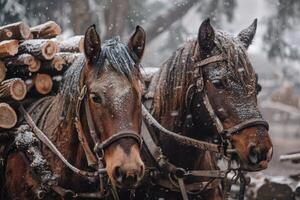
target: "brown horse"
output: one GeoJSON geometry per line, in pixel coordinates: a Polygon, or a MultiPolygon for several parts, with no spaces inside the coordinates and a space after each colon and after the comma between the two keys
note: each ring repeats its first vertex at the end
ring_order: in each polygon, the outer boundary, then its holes
{"type": "MultiPolygon", "coordinates": [[[[257,21],[234,37],[223,32],[215,30],[207,18],[199,28],[198,38],[187,43],[176,51],[162,66],[159,72],[152,78],[146,98],[153,99],[151,112],[158,122],[166,128],[181,135],[203,141],[212,142],[216,140],[224,140],[228,139],[237,152],[233,157],[239,161],[241,170],[252,171],[258,171],[266,168],[272,156],[272,144],[269,136],[267,123],[263,120],[257,105],[257,94],[259,87],[257,83],[257,77],[247,55],[246,51],[252,41],[256,31],[257,21]]],[[[180,168],[187,170],[211,170],[218,169],[215,154],[210,152],[184,146],[157,130],[154,139],[170,162],[180,168]]],[[[160,197],[167,199],[181,199],[181,194],[160,186],[160,182],[154,180],[154,186],[150,184],[141,186],[141,192],[137,191],[138,199],[152,199],[160,197]]],[[[222,199],[220,187],[216,186],[193,194],[188,192],[189,196],[195,199],[222,199]]],[[[199,178],[192,177],[184,179],[185,183],[198,182],[199,178]]],[[[146,165],[149,161],[155,167],[151,161],[147,160],[146,165]]],[[[204,177],[200,180],[207,181],[204,177]]]]}
{"type": "MultiPolygon", "coordinates": [[[[60,90],[56,96],[44,98],[30,107],[28,111],[37,125],[49,138],[68,161],[78,168],[90,170],[84,150],[78,138],[75,127],[76,107],[82,88],[86,87],[85,104],[79,107],[79,113],[84,134],[91,149],[102,144],[95,144],[89,122],[94,125],[94,137],[98,138],[100,143],[109,139],[114,138],[100,153],[96,147],[93,153],[98,160],[103,156],[108,176],[112,184],[120,188],[131,188],[136,186],[144,173],[144,165],[140,155],[140,148],[136,138],[140,134],[141,116],[141,87],[139,63],[144,51],[145,41],[145,31],[138,25],[135,32],[131,37],[127,45],[120,42],[118,38],[107,40],[101,48],[101,42],[94,26],[90,26],[86,31],[84,41],[84,53],[65,73],[60,90]],[[121,133],[126,135],[122,137],[113,137],[121,133]],[[91,122],[87,121],[90,113],[91,122]]],[[[22,152],[16,152],[9,155],[6,167],[6,179],[5,186],[10,199],[35,199],[34,192],[40,184],[35,178],[35,174],[31,169],[26,158],[22,152]]],[[[42,152],[49,164],[52,171],[58,175],[58,186],[80,193],[96,192],[99,187],[99,178],[87,179],[76,174],[69,170],[48,148],[43,145],[42,152]]],[[[47,198],[59,198],[52,192],[47,198]]]]}

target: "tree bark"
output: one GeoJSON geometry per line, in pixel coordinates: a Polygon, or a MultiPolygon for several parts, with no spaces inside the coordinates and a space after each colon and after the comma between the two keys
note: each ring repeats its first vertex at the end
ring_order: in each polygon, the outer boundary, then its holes
{"type": "Polygon", "coordinates": [[[14,127],[16,125],[17,121],[17,116],[15,111],[9,104],[5,103],[0,103],[0,128],[8,129],[14,127]]]}
{"type": "Polygon", "coordinates": [[[60,34],[61,34],[61,28],[58,24],[53,21],[48,21],[48,22],[30,28],[31,34],[32,34],[34,39],[46,39],[55,37],[60,34]]]}
{"type": "Polygon", "coordinates": [[[0,83],[5,79],[7,70],[4,62],[0,61],[0,83]]]}
{"type": "Polygon", "coordinates": [[[34,39],[32,40],[27,40],[21,43],[19,47],[19,53],[27,53],[31,54],[36,57],[42,60],[49,60],[53,59],[54,56],[59,50],[58,46],[56,42],[50,40],[40,39],[34,39]]]}
{"type": "Polygon", "coordinates": [[[60,50],[60,52],[72,52],[79,53],[77,52],[83,53],[84,49],[84,36],[82,35],[77,35],[79,36],[74,36],[65,40],[61,41],[54,40],[58,43],[60,50]]]}
{"type": "Polygon", "coordinates": [[[67,68],[71,66],[79,56],[83,55],[79,53],[76,53],[64,52],[60,52],[56,54],[56,55],[61,57],[64,61],[64,66],[68,67],[67,68]]]}

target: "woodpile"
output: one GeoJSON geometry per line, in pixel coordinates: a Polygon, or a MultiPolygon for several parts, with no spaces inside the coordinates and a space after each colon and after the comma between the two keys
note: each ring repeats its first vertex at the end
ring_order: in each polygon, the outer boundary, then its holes
{"type": "Polygon", "coordinates": [[[62,79],[63,73],[72,65],[75,60],[83,51],[83,41],[84,37],[81,35],[71,37],[63,40],[58,37],[62,32],[60,26],[52,20],[45,23],[31,27],[23,22],[18,22],[6,25],[0,27],[0,130],[9,129],[15,126],[18,120],[18,116],[17,107],[22,103],[26,102],[26,104],[31,103],[47,95],[54,95],[58,90],[59,84],[62,79]]]}

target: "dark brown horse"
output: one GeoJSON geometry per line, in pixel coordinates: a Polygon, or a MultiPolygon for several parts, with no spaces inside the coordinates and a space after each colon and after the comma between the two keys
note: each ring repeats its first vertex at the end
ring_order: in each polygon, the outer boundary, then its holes
{"type": "MultiPolygon", "coordinates": [[[[93,150],[95,145],[99,148],[100,143],[114,137],[103,151],[98,152],[96,147],[93,153],[96,158],[103,157],[107,172],[112,184],[121,188],[130,188],[136,186],[144,173],[144,165],[140,155],[140,146],[133,135],[139,135],[141,123],[141,89],[139,62],[143,54],[145,43],[145,33],[142,28],[138,26],[126,45],[120,42],[118,38],[107,40],[101,48],[101,42],[94,26],[87,28],[84,40],[84,53],[66,72],[59,92],[56,96],[44,98],[30,107],[28,111],[39,128],[45,133],[67,160],[79,169],[89,170],[86,155],[78,137],[77,131],[75,127],[76,107],[82,88],[86,87],[85,103],[79,106],[79,114],[84,135],[88,142],[88,146],[93,150]],[[89,123],[93,123],[94,137],[99,138],[99,145],[95,143],[89,123]],[[114,138],[121,133],[122,137],[114,138]],[[87,122],[90,114],[91,122],[87,122]]],[[[5,185],[7,192],[12,199],[34,199],[34,191],[40,184],[35,178],[35,174],[31,169],[26,158],[22,152],[16,152],[9,155],[6,167],[6,180],[5,185]]],[[[87,179],[71,172],[47,147],[42,146],[42,152],[49,164],[52,171],[59,176],[58,181],[59,186],[81,193],[95,192],[99,187],[99,178],[87,179]]],[[[49,198],[58,198],[55,193],[54,196],[49,198]]]]}
{"type": "MultiPolygon", "coordinates": [[[[257,24],[256,19],[252,25],[239,33],[237,37],[215,30],[207,18],[200,27],[197,39],[186,43],[183,47],[178,49],[162,66],[160,70],[153,78],[146,98],[153,99],[151,112],[158,122],[166,128],[172,131],[188,137],[203,141],[211,142],[228,138],[237,152],[233,157],[239,161],[241,170],[252,171],[258,171],[266,168],[272,156],[272,144],[268,132],[268,124],[263,120],[257,105],[257,94],[258,90],[257,77],[247,55],[247,49],[251,43],[255,34],[257,24]]],[[[211,170],[218,169],[215,154],[210,152],[184,146],[156,130],[155,140],[171,163],[186,170],[211,170]]],[[[154,185],[149,184],[141,187],[143,192],[137,194],[139,199],[145,198],[152,199],[160,197],[167,199],[181,199],[181,194],[174,192],[166,192],[167,188],[155,185],[160,183],[154,180],[154,185]]],[[[190,195],[195,199],[222,199],[220,186],[190,195]]],[[[200,179],[194,177],[184,179],[185,183],[192,183],[200,179]]],[[[199,178],[204,181],[208,180],[199,178]]]]}

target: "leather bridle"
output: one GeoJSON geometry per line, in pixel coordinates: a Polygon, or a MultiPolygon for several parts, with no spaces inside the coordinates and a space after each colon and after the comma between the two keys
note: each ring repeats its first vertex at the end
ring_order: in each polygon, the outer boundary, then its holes
{"type": "MultiPolygon", "coordinates": [[[[108,138],[104,140],[101,140],[95,129],[95,126],[93,121],[89,104],[87,94],[87,87],[88,86],[84,85],[81,90],[80,95],[78,99],[76,110],[76,118],[75,122],[77,127],[82,127],[80,117],[80,109],[83,103],[84,105],[86,116],[89,132],[90,135],[93,141],[94,145],[93,151],[97,158],[99,163],[103,160],[104,156],[105,149],[106,149],[113,144],[118,141],[125,138],[130,138],[136,141],[140,148],[142,147],[142,139],[137,132],[136,132],[132,130],[121,131],[114,134],[108,138]]],[[[86,139],[80,140],[87,156],[85,157],[89,158],[92,156],[88,155],[92,152],[89,146],[86,141],[88,141],[87,140],[85,135],[81,128],[81,129],[78,129],[79,138],[84,138],[86,139]]],[[[92,167],[95,163],[94,162],[95,158],[91,158],[93,159],[88,161],[91,165],[92,167]]]]}
{"type": "MultiPolygon", "coordinates": [[[[217,54],[219,55],[212,56],[200,61],[196,62],[193,63],[193,66],[194,82],[189,88],[195,87],[194,94],[191,95],[194,96],[197,92],[202,97],[204,105],[208,113],[213,125],[216,127],[217,133],[221,138],[223,140],[230,139],[231,136],[236,133],[246,128],[259,125],[264,126],[268,131],[269,129],[269,125],[267,121],[262,118],[251,118],[243,121],[227,129],[224,128],[222,123],[221,121],[215,112],[211,104],[204,86],[203,73],[203,68],[208,66],[208,64],[214,63],[227,60],[227,56],[223,54],[217,54]]],[[[189,95],[188,92],[187,95],[189,95]]]]}
{"type": "MultiPolygon", "coordinates": [[[[245,179],[244,174],[238,169],[231,169],[231,154],[236,152],[232,145],[230,140],[232,135],[250,127],[260,125],[264,127],[268,130],[269,128],[268,122],[261,118],[251,118],[235,125],[227,129],[224,128],[221,121],[215,112],[211,104],[204,86],[203,75],[203,68],[209,64],[226,60],[227,58],[223,53],[218,55],[212,56],[200,61],[196,62],[193,59],[193,72],[194,80],[190,86],[186,94],[186,105],[190,106],[188,99],[189,91],[193,89],[192,98],[198,93],[202,99],[205,107],[213,124],[216,128],[217,132],[221,139],[219,144],[215,144],[197,140],[189,137],[184,136],[166,129],[160,124],[154,118],[146,108],[142,105],[142,114],[144,119],[142,127],[146,127],[144,132],[142,130],[142,135],[144,142],[152,157],[161,171],[170,175],[175,175],[177,182],[177,186],[175,186],[181,193],[184,200],[188,200],[189,187],[202,185],[202,191],[209,188],[210,184],[212,188],[219,185],[218,180],[210,182],[199,182],[192,184],[185,185],[183,181],[185,176],[204,177],[209,177],[213,180],[218,179],[224,179],[224,186],[223,197],[227,199],[228,191],[230,191],[231,183],[227,182],[227,175],[230,171],[234,171],[237,175],[236,180],[240,177],[241,181],[245,179]],[[155,143],[149,130],[152,129],[148,127],[154,127],[157,129],[163,134],[173,138],[177,142],[184,145],[191,146],[197,149],[217,153],[225,157],[229,160],[228,169],[224,171],[216,170],[204,170],[186,171],[185,169],[179,168],[172,164],[168,160],[163,154],[160,147],[155,143]]],[[[170,189],[174,188],[174,183],[172,184],[160,181],[159,185],[170,189]]],[[[240,196],[244,196],[243,192],[240,192],[240,196]]],[[[240,187],[244,188],[246,183],[245,184],[240,187]]],[[[152,104],[151,99],[148,103],[152,104]]],[[[169,182],[175,182],[170,179],[169,182]]]]}

